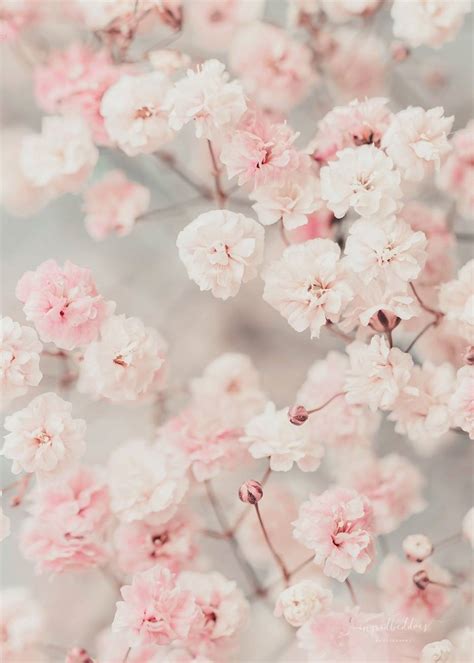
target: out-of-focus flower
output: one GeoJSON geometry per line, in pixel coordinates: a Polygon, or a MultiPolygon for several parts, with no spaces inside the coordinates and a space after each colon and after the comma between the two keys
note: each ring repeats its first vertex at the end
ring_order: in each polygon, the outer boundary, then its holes
{"type": "Polygon", "coordinates": [[[317,239],[287,247],[280,258],[269,265],[263,276],[265,283],[263,298],[286,318],[291,326],[297,331],[301,332],[309,328],[312,337],[319,337],[321,328],[329,321],[334,322],[338,321],[345,306],[352,296],[352,291],[348,284],[340,258],[340,249],[336,243],[328,239],[317,239]]]}
{"type": "Polygon", "coordinates": [[[474,506],[465,515],[462,521],[462,531],[463,535],[469,542],[474,549],[474,506]]]}
{"type": "Polygon", "coordinates": [[[457,374],[455,390],[451,397],[449,404],[450,411],[453,418],[453,423],[468,433],[470,438],[474,440],[474,366],[465,366],[458,370],[457,374]]]}
{"type": "Polygon", "coordinates": [[[338,23],[344,22],[356,18],[366,18],[372,15],[378,9],[381,4],[381,0],[358,0],[355,2],[352,0],[319,0],[321,8],[325,13],[330,21],[338,23]]]}
{"type": "Polygon", "coordinates": [[[61,267],[53,260],[47,260],[37,267],[36,271],[28,271],[19,280],[16,287],[16,296],[24,304],[23,309],[27,319],[33,322],[42,342],[53,342],[57,347],[68,350],[91,343],[97,337],[102,323],[113,310],[115,304],[105,301],[98,291],[89,269],[79,267],[68,261],[61,267]]]}
{"type": "Polygon", "coordinates": [[[43,377],[39,366],[42,346],[34,329],[21,325],[8,317],[1,317],[0,322],[0,385],[2,401],[4,404],[17,397],[26,394],[29,387],[38,385],[43,377]]]}
{"type": "Polygon", "coordinates": [[[170,49],[157,49],[149,52],[147,57],[153,69],[159,71],[167,76],[170,76],[182,68],[189,66],[191,59],[187,54],[181,51],[170,49]]]}
{"type": "Polygon", "coordinates": [[[444,640],[431,642],[423,647],[420,659],[420,663],[448,663],[456,661],[453,644],[447,639],[442,639],[444,640]]]}
{"type": "Polygon", "coordinates": [[[346,580],[352,570],[364,574],[375,557],[373,511],[369,501],[365,497],[350,489],[334,487],[317,496],[311,494],[309,499],[300,506],[298,518],[293,524],[294,528],[293,536],[314,553],[314,562],[323,567],[324,574],[341,582],[346,580]]]}
{"type": "Polygon", "coordinates": [[[39,644],[43,635],[45,627],[41,607],[37,600],[32,596],[26,587],[13,586],[2,589],[0,596],[0,622],[2,626],[2,658],[13,663],[20,663],[27,660],[39,660],[34,653],[35,646],[39,644]]]}
{"type": "Polygon", "coordinates": [[[465,16],[472,9],[469,0],[458,0],[454,3],[447,0],[431,0],[427,2],[423,0],[412,0],[408,2],[404,0],[394,0],[391,11],[393,22],[393,32],[396,37],[405,41],[409,46],[414,47],[425,45],[437,48],[454,39],[463,23],[465,16]]]}
{"type": "Polygon", "coordinates": [[[445,160],[438,177],[438,184],[441,189],[456,200],[459,212],[468,219],[474,218],[474,120],[471,120],[464,129],[456,132],[451,141],[452,151],[445,160]]]}
{"type": "Polygon", "coordinates": [[[321,238],[326,238],[333,239],[334,235],[334,228],[333,224],[334,214],[325,207],[314,213],[307,216],[305,224],[291,231],[286,231],[286,237],[290,244],[298,243],[302,243],[312,239],[321,238]]]}
{"type": "Polygon", "coordinates": [[[108,172],[101,180],[88,188],[84,194],[85,225],[88,232],[94,239],[100,240],[115,232],[119,236],[128,235],[132,230],[138,217],[148,209],[150,201],[150,191],[145,187],[135,182],[128,180],[125,174],[117,169],[108,172]]]}
{"type": "Polygon", "coordinates": [[[327,611],[332,601],[333,596],[331,591],[323,586],[319,582],[309,579],[292,585],[281,592],[277,600],[274,613],[278,617],[283,616],[289,624],[295,627],[300,627],[316,614],[327,611]]]}
{"type": "Polygon", "coordinates": [[[457,333],[463,336],[469,343],[474,344],[474,258],[468,262],[459,270],[457,279],[442,284],[439,293],[439,308],[446,315],[447,319],[456,323],[457,333]]]}
{"type": "Polygon", "coordinates": [[[409,561],[420,563],[429,557],[430,557],[434,550],[432,542],[425,535],[419,534],[414,534],[405,538],[402,545],[404,553],[409,561]]]}
{"type": "Polygon", "coordinates": [[[224,300],[237,294],[241,285],[257,275],[257,268],[263,260],[264,230],[256,221],[241,214],[223,210],[215,210],[201,214],[178,234],[177,243],[180,257],[186,268],[190,279],[199,285],[201,291],[211,290],[213,295],[224,300]]]}

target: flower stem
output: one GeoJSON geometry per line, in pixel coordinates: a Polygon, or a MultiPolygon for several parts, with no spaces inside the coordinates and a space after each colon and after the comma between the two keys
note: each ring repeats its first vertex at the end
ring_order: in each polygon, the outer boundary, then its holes
{"type": "Polygon", "coordinates": [[[437,320],[442,317],[443,317],[443,313],[434,309],[433,309],[424,303],[417,292],[412,282],[409,283],[410,287],[415,297],[420,305],[422,309],[435,316],[437,320]]]}
{"type": "Polygon", "coordinates": [[[260,511],[259,507],[258,502],[254,504],[260,526],[266,542],[269,549],[272,555],[280,569],[284,580],[286,585],[288,585],[290,577],[290,574],[282,558],[276,551],[268,535],[268,533],[264,525],[262,517],[260,511]]]}
{"type": "Polygon", "coordinates": [[[411,350],[419,339],[432,327],[437,325],[438,323],[438,318],[436,318],[436,319],[430,322],[423,327],[423,328],[415,337],[411,342],[405,351],[407,353],[411,351],[411,350]]]}
{"type": "Polygon", "coordinates": [[[345,583],[349,591],[352,602],[354,606],[358,606],[358,602],[353,588],[352,584],[348,578],[346,578],[345,583]]]}
{"type": "Polygon", "coordinates": [[[333,401],[337,398],[345,395],[345,392],[338,392],[330,398],[320,406],[314,408],[307,411],[309,415],[310,415],[323,409],[333,401]]]}
{"type": "Polygon", "coordinates": [[[194,180],[192,176],[183,171],[176,163],[174,156],[169,153],[159,152],[154,154],[154,156],[167,166],[175,174],[198,193],[202,197],[208,200],[212,200],[212,193],[207,187],[194,180]]]}
{"type": "Polygon", "coordinates": [[[211,142],[208,138],[207,143],[212,165],[212,173],[214,180],[215,196],[215,200],[219,208],[224,207],[227,200],[227,195],[223,189],[220,178],[221,171],[218,165],[217,159],[211,142]]]}

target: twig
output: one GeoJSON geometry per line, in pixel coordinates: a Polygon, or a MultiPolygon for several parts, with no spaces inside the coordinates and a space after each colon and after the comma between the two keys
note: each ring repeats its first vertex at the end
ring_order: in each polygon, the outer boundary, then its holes
{"type": "Polygon", "coordinates": [[[433,309],[424,303],[418,294],[412,282],[409,283],[410,287],[415,297],[422,308],[423,309],[428,312],[435,316],[437,320],[444,315],[442,313],[433,309]]]}
{"type": "Polygon", "coordinates": [[[349,591],[353,605],[358,607],[358,603],[352,584],[348,578],[346,578],[345,583],[349,591]]]}
{"type": "Polygon", "coordinates": [[[323,409],[328,405],[334,400],[339,397],[345,395],[345,392],[339,392],[335,394],[320,406],[314,408],[307,411],[308,415],[312,414],[319,411],[323,409]]]}
{"type": "Polygon", "coordinates": [[[416,343],[425,333],[427,331],[432,327],[437,325],[438,323],[438,319],[435,319],[424,326],[422,330],[417,334],[406,349],[405,352],[410,352],[416,343]]]}
{"type": "Polygon", "coordinates": [[[212,165],[212,175],[214,179],[215,196],[215,200],[219,208],[224,207],[227,200],[227,195],[223,189],[221,184],[220,175],[221,171],[218,165],[217,159],[211,142],[208,138],[207,143],[212,165]]]}
{"type": "Polygon", "coordinates": [[[213,197],[211,192],[208,188],[196,181],[179,167],[176,164],[174,156],[168,153],[162,153],[158,152],[153,155],[169,168],[174,173],[180,177],[185,183],[199,193],[199,195],[208,200],[212,200],[213,197]]]}
{"type": "Polygon", "coordinates": [[[288,585],[290,577],[290,574],[283,560],[280,555],[276,551],[270,539],[267,531],[264,525],[261,515],[259,507],[258,502],[254,505],[261,529],[268,547],[275,561],[279,567],[286,585],[288,585]]]}

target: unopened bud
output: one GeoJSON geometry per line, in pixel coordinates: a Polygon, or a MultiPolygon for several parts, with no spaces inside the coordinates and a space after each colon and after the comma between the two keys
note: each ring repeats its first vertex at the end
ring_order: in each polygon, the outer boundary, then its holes
{"type": "Polygon", "coordinates": [[[65,659],[65,663],[94,663],[93,659],[91,658],[86,650],[78,647],[75,647],[68,651],[65,659]]]}
{"type": "Polygon", "coordinates": [[[262,486],[258,481],[252,480],[248,480],[242,484],[239,490],[239,497],[242,502],[247,503],[254,505],[260,501],[263,496],[263,490],[262,486]]]}
{"type": "Polygon", "coordinates": [[[429,538],[422,534],[414,534],[416,535],[411,535],[405,538],[403,542],[403,549],[408,560],[419,563],[423,561],[431,555],[433,551],[433,545],[429,538]]]}
{"type": "Polygon", "coordinates": [[[466,350],[463,356],[464,362],[469,365],[474,365],[474,346],[470,345],[466,350]]]}
{"type": "Polygon", "coordinates": [[[389,311],[385,310],[380,310],[370,318],[369,324],[371,328],[378,332],[382,332],[393,331],[397,327],[400,322],[400,318],[393,313],[389,311]]]}
{"type": "Polygon", "coordinates": [[[402,62],[407,59],[410,53],[409,48],[403,43],[399,41],[396,41],[391,44],[391,51],[392,59],[396,62],[402,62]]]}
{"type": "Polygon", "coordinates": [[[424,590],[430,584],[430,580],[426,571],[424,570],[420,570],[413,575],[413,581],[414,583],[419,589],[424,590]]]}
{"type": "Polygon", "coordinates": [[[300,405],[295,405],[290,408],[288,412],[289,421],[294,425],[299,426],[305,423],[309,419],[309,414],[307,410],[304,406],[300,405]]]}

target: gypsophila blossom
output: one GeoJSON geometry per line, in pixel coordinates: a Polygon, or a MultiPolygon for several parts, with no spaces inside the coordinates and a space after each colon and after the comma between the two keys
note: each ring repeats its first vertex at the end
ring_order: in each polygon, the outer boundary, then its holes
{"type": "Polygon", "coordinates": [[[297,331],[301,332],[309,328],[312,337],[319,337],[321,328],[329,321],[334,323],[338,321],[345,306],[351,298],[352,292],[348,284],[344,269],[340,259],[340,249],[336,243],[327,239],[316,239],[303,243],[287,247],[280,258],[269,265],[263,275],[265,286],[263,298],[286,318],[291,326],[297,331]]]}
{"type": "Polygon", "coordinates": [[[44,618],[40,604],[31,594],[26,587],[16,586],[2,588],[0,595],[0,622],[2,626],[1,652],[3,661],[10,661],[17,663],[28,660],[41,660],[38,658],[39,652],[35,648],[40,642],[45,627],[44,618]]]}
{"type": "Polygon", "coordinates": [[[356,3],[352,0],[319,0],[322,9],[330,20],[338,23],[347,21],[359,17],[368,17],[378,9],[382,0],[356,0],[356,3]]]}
{"type": "Polygon", "coordinates": [[[353,490],[340,487],[332,487],[318,496],[313,494],[300,506],[298,518],[293,524],[293,536],[314,553],[314,562],[322,567],[324,574],[343,582],[353,570],[359,573],[365,573],[375,556],[373,511],[369,501],[363,496],[353,490]]]}
{"type": "Polygon", "coordinates": [[[0,23],[0,33],[4,41],[8,43],[15,43],[26,29],[34,24],[39,18],[41,14],[40,7],[34,0],[2,0],[1,6],[0,23]]]}
{"type": "Polygon", "coordinates": [[[474,259],[468,262],[459,270],[457,279],[441,284],[439,295],[439,308],[446,315],[447,319],[456,323],[457,333],[467,340],[470,343],[474,343],[474,259]]]}
{"type": "Polygon", "coordinates": [[[449,663],[456,660],[454,657],[454,646],[448,639],[442,639],[444,640],[431,642],[423,647],[421,654],[420,663],[449,663]]]}
{"type": "Polygon", "coordinates": [[[471,120],[464,129],[457,131],[452,138],[451,142],[452,150],[443,163],[437,181],[439,187],[450,196],[456,200],[458,211],[468,219],[474,219],[474,120],[471,120]]]}
{"type": "Polygon", "coordinates": [[[472,547],[474,548],[474,507],[472,507],[465,515],[462,521],[462,533],[465,539],[467,539],[472,547]]]}
{"type": "Polygon", "coordinates": [[[28,388],[39,384],[42,378],[42,373],[39,366],[42,346],[34,329],[21,325],[8,317],[1,317],[0,322],[0,385],[2,400],[5,403],[28,392],[28,388]]]}
{"type": "Polygon", "coordinates": [[[390,125],[384,134],[382,141],[382,145],[405,180],[420,181],[435,170],[439,170],[443,158],[451,149],[447,137],[450,131],[455,117],[444,117],[444,109],[440,107],[433,108],[426,111],[422,107],[409,107],[394,115],[390,125]]]}
{"type": "Polygon", "coordinates": [[[110,234],[115,233],[121,237],[130,234],[139,216],[147,211],[150,201],[150,190],[135,182],[128,180],[125,174],[117,169],[108,172],[101,180],[88,188],[84,193],[84,201],[85,223],[87,231],[95,240],[102,240],[110,234]]]}
{"type": "Polygon", "coordinates": [[[275,404],[269,401],[263,413],[250,420],[246,427],[242,442],[248,445],[250,454],[255,458],[270,457],[270,466],[272,470],[285,472],[291,469],[295,462],[302,471],[312,472],[319,467],[324,451],[323,447],[311,438],[308,429],[304,427],[295,426],[289,421],[287,408],[277,410],[275,404]]]}
{"type": "Polygon", "coordinates": [[[164,74],[169,76],[182,69],[189,66],[191,62],[191,58],[185,53],[181,51],[170,49],[154,49],[147,54],[148,60],[153,69],[161,72],[164,74]]]}
{"type": "Polygon", "coordinates": [[[438,48],[445,43],[453,40],[458,32],[464,20],[466,14],[472,9],[469,0],[457,0],[453,2],[446,0],[412,0],[408,2],[404,0],[394,0],[391,11],[393,22],[393,32],[395,36],[405,41],[409,46],[414,47],[425,45],[438,48]]]}
{"type": "Polygon", "coordinates": [[[256,221],[241,214],[225,210],[215,210],[201,214],[178,234],[177,243],[180,257],[186,268],[190,279],[199,285],[201,291],[211,290],[213,295],[224,300],[237,294],[241,285],[257,275],[257,268],[263,260],[263,252],[264,230],[256,221]]]}
{"type": "Polygon", "coordinates": [[[470,439],[474,439],[474,366],[464,366],[458,370],[456,380],[455,390],[449,402],[449,406],[454,425],[458,426],[469,434],[470,439]]]}
{"type": "Polygon", "coordinates": [[[48,392],[33,399],[27,407],[7,417],[4,426],[9,433],[5,437],[5,443],[0,453],[12,461],[12,472],[17,475],[22,471],[39,473],[43,477],[50,477],[69,470],[85,452],[85,435],[86,425],[84,420],[71,418],[72,405],[52,392],[48,392]]]}
{"type": "Polygon", "coordinates": [[[274,613],[278,617],[283,616],[290,625],[296,627],[300,627],[312,617],[317,614],[327,611],[332,601],[333,596],[331,590],[323,587],[319,582],[309,579],[292,585],[281,592],[277,600],[274,613]]]}
{"type": "Polygon", "coordinates": [[[249,23],[260,18],[264,9],[264,0],[254,0],[250,3],[246,0],[202,0],[198,3],[190,2],[186,9],[186,15],[187,19],[193,27],[193,40],[200,48],[213,51],[226,51],[235,32],[240,25],[249,23]]]}
{"type": "Polygon", "coordinates": [[[384,152],[372,145],[364,145],[354,148],[347,148],[340,151],[335,159],[321,169],[321,198],[327,202],[328,208],[333,211],[337,218],[342,218],[351,208],[362,217],[385,217],[396,211],[401,194],[400,183],[400,175],[393,167],[393,161],[384,152]]]}

